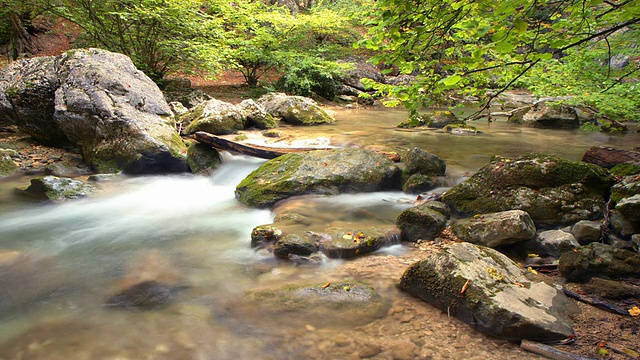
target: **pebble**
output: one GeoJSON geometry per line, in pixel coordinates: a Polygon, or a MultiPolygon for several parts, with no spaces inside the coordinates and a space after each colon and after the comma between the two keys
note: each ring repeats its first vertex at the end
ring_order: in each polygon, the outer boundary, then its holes
{"type": "Polygon", "coordinates": [[[358,352],[358,356],[363,359],[366,358],[370,358],[375,356],[379,354],[382,350],[380,346],[373,344],[366,344],[364,348],[358,352]]]}

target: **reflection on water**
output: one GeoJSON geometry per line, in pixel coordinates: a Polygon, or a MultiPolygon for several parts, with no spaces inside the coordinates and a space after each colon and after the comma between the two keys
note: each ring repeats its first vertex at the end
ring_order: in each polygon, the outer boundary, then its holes
{"type": "MultiPolygon", "coordinates": [[[[255,159],[226,155],[224,165],[210,178],[190,175],[120,178],[101,184],[103,191],[93,198],[56,205],[27,204],[14,196],[13,186],[26,186],[25,179],[0,182],[0,359],[157,359],[356,358],[370,354],[383,358],[515,358],[527,356],[512,344],[488,338],[398,290],[395,285],[403,270],[422,255],[409,247],[399,244],[363,259],[348,261],[330,261],[320,267],[298,267],[255,252],[249,246],[252,227],[273,222],[274,212],[247,208],[236,202],[233,192],[236,184],[262,162],[255,159]],[[232,311],[242,302],[246,291],[278,287],[290,283],[310,284],[339,281],[348,278],[372,285],[389,303],[389,314],[364,326],[315,324],[301,312],[271,314],[268,309],[248,307],[242,312],[232,311]],[[184,287],[169,306],[149,311],[117,310],[103,305],[116,284],[138,265],[144,270],[142,276],[157,273],[175,275],[184,287]],[[158,264],[136,264],[150,252],[166,260],[158,264]]],[[[455,136],[433,131],[400,131],[394,127],[405,115],[398,110],[368,111],[349,110],[337,113],[338,124],[308,128],[282,127],[284,134],[330,137],[333,144],[344,146],[382,145],[404,147],[419,146],[446,159],[449,174],[456,178],[483,165],[494,153],[509,156],[534,151],[553,153],[577,160],[591,144],[610,143],[624,148],[638,140],[636,135],[625,137],[569,131],[534,130],[501,123],[478,123],[483,136],[455,136]]],[[[345,224],[372,225],[392,225],[412,197],[394,192],[338,196],[331,198],[295,198],[282,203],[275,211],[293,210],[313,220],[305,226],[314,231],[345,224]]]]}

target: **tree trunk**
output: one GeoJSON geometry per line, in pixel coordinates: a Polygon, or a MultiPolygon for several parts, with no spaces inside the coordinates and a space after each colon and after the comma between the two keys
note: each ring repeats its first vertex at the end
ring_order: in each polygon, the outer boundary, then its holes
{"type": "Polygon", "coordinates": [[[604,146],[593,146],[583,155],[582,161],[585,162],[595,164],[607,168],[611,168],[620,163],[629,162],[640,162],[640,152],[620,149],[604,146]]]}
{"type": "Polygon", "coordinates": [[[11,26],[10,29],[11,32],[10,37],[9,51],[8,53],[9,57],[15,60],[23,56],[28,56],[34,54],[37,50],[37,48],[27,32],[18,14],[14,11],[9,11],[9,18],[11,26]]]}

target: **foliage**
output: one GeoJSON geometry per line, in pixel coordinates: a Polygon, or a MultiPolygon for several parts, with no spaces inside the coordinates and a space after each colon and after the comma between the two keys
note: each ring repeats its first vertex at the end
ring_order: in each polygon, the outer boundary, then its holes
{"type": "MultiPolygon", "coordinates": [[[[418,74],[418,81],[410,86],[396,86],[368,83],[380,92],[391,96],[391,105],[401,103],[409,108],[415,117],[419,108],[441,103],[453,92],[462,95],[482,96],[488,105],[497,94],[514,86],[530,70],[541,74],[555,66],[555,75],[561,74],[571,84],[583,83],[576,91],[589,89],[590,94],[601,92],[611,99],[619,92],[631,91],[637,97],[638,89],[630,86],[625,90],[611,90],[624,87],[608,73],[605,89],[598,89],[600,78],[581,73],[576,61],[588,62],[591,49],[611,49],[604,61],[618,51],[627,53],[636,59],[639,55],[637,46],[612,40],[622,32],[637,33],[637,27],[640,22],[640,2],[632,0],[618,1],[586,0],[582,1],[572,0],[431,0],[423,1],[379,0],[370,15],[372,27],[367,41],[361,44],[372,50],[380,52],[373,61],[396,65],[403,74],[418,74]],[[567,64],[574,71],[565,73],[567,64]],[[571,75],[582,75],[569,81],[571,75]]],[[[617,78],[628,78],[638,71],[640,64],[633,60],[631,65],[623,70],[617,78]]],[[[535,76],[529,76],[529,83],[535,83],[535,76]]]]}
{"type": "Polygon", "coordinates": [[[351,25],[351,19],[327,8],[312,8],[310,12],[293,15],[285,8],[250,1],[237,3],[236,12],[227,21],[233,24],[227,27],[233,35],[229,37],[233,60],[237,65],[238,70],[242,72],[248,85],[257,86],[261,78],[269,72],[285,74],[279,83],[285,90],[298,94],[304,94],[315,89],[320,82],[324,82],[322,78],[333,77],[338,67],[333,61],[349,52],[357,37],[351,25]]]}
{"type": "Polygon", "coordinates": [[[108,0],[97,1],[89,0],[61,0],[57,13],[80,26],[84,31],[79,40],[78,46],[94,46],[128,55],[138,67],[153,79],[158,80],[166,73],[176,69],[185,70],[201,69],[207,71],[214,71],[223,61],[225,52],[222,45],[224,36],[219,19],[202,11],[202,2],[197,0],[130,0],[126,1],[108,0]]]}

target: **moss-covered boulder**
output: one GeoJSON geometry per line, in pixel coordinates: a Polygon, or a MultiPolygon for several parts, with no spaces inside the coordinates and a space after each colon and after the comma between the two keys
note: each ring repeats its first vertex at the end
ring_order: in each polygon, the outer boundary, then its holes
{"type": "Polygon", "coordinates": [[[222,135],[231,134],[243,129],[244,127],[243,117],[240,111],[235,105],[215,99],[211,99],[197,105],[179,118],[180,122],[185,126],[184,133],[188,135],[193,134],[198,131],[202,131],[217,135],[222,135]]]}
{"type": "Polygon", "coordinates": [[[537,154],[530,154],[515,159],[499,158],[484,167],[466,181],[453,187],[443,195],[443,201],[450,205],[457,212],[469,215],[515,210],[522,210],[528,212],[537,227],[563,225],[586,219],[592,220],[602,216],[613,179],[606,169],[590,164],[566,160],[556,156],[537,154]]]}
{"type": "Polygon", "coordinates": [[[334,195],[342,193],[369,192],[373,191],[396,190],[400,189],[400,169],[386,157],[366,149],[332,149],[287,154],[271,160],[267,162],[253,172],[237,185],[235,192],[236,197],[239,201],[249,206],[266,207],[291,196],[313,194],[322,195],[334,195]]]}
{"type": "Polygon", "coordinates": [[[452,224],[451,229],[456,236],[466,241],[473,243],[490,247],[494,247],[506,245],[532,240],[536,235],[536,228],[528,213],[521,210],[513,210],[504,212],[485,214],[479,214],[467,219],[463,219],[452,224]]]}
{"type": "Polygon", "coordinates": [[[200,143],[193,143],[188,147],[187,154],[187,163],[192,173],[203,175],[211,175],[215,169],[222,165],[222,158],[218,151],[210,146],[200,143]]]}
{"type": "Polygon", "coordinates": [[[624,217],[628,220],[632,222],[640,223],[640,193],[632,196],[624,198],[617,203],[615,209],[624,217]]]}
{"type": "Polygon", "coordinates": [[[420,114],[410,117],[398,124],[397,127],[402,128],[428,127],[441,129],[448,125],[452,125],[456,124],[460,125],[465,124],[464,121],[458,119],[454,114],[447,110],[437,110],[426,113],[420,114]]]}
{"type": "Polygon", "coordinates": [[[69,178],[62,178],[54,176],[48,176],[40,178],[32,179],[29,187],[22,191],[23,194],[30,198],[38,200],[56,202],[60,202],[71,199],[75,199],[87,197],[97,190],[96,186],[92,184],[88,184],[80,180],[69,178]]]}
{"type": "Polygon", "coordinates": [[[6,149],[0,149],[0,177],[10,175],[19,171],[19,166],[14,162],[13,158],[18,156],[16,150],[6,149]]]}
{"type": "Polygon", "coordinates": [[[327,124],[335,122],[334,118],[321,108],[312,99],[299,96],[291,96],[281,93],[270,93],[263,96],[257,100],[257,104],[261,106],[264,110],[275,118],[279,118],[292,125],[312,125],[327,124]]]}
{"type": "Polygon", "coordinates": [[[527,271],[502,254],[492,249],[463,242],[445,245],[428,258],[414,264],[406,270],[401,279],[400,287],[469,324],[480,331],[498,337],[511,340],[531,339],[541,341],[563,340],[573,334],[569,316],[576,307],[561,291],[543,282],[532,279],[527,271]]]}
{"type": "Polygon", "coordinates": [[[544,128],[555,128],[559,129],[576,128],[580,126],[580,122],[576,110],[572,107],[556,103],[543,101],[533,105],[532,109],[523,115],[523,121],[525,125],[544,128]]]}
{"type": "Polygon", "coordinates": [[[400,157],[404,165],[403,174],[403,191],[407,193],[419,193],[427,191],[446,183],[445,175],[446,167],[445,163],[441,158],[422,149],[418,148],[413,148],[400,157]]]}
{"type": "Polygon", "coordinates": [[[397,218],[396,223],[401,232],[401,238],[403,241],[416,242],[419,240],[431,240],[441,231],[446,227],[446,223],[449,218],[449,209],[445,204],[434,201],[429,201],[408,209],[402,212],[397,218]]]}
{"type": "Polygon", "coordinates": [[[288,234],[279,239],[275,244],[273,251],[274,255],[279,258],[288,259],[290,255],[308,256],[312,254],[317,250],[315,242],[310,238],[306,236],[297,234],[288,234]]]}
{"type": "Polygon", "coordinates": [[[243,118],[245,128],[254,127],[261,129],[270,129],[274,128],[278,126],[276,119],[272,115],[268,113],[261,107],[252,99],[244,100],[237,106],[243,118]]]}
{"type": "Polygon", "coordinates": [[[260,225],[255,227],[252,231],[251,236],[251,247],[256,247],[260,248],[275,244],[278,241],[283,238],[283,231],[278,227],[274,225],[260,225]]]}
{"type": "Polygon", "coordinates": [[[439,187],[445,187],[449,185],[449,181],[446,177],[442,176],[432,176],[420,174],[412,174],[403,182],[402,189],[403,192],[409,194],[419,194],[433,189],[439,187]]]}
{"type": "Polygon", "coordinates": [[[574,250],[563,253],[559,260],[559,264],[558,268],[561,274],[570,281],[583,281],[595,276],[603,276],[612,278],[633,277],[640,277],[640,254],[597,242],[593,242],[585,246],[580,247],[574,250]]]}

